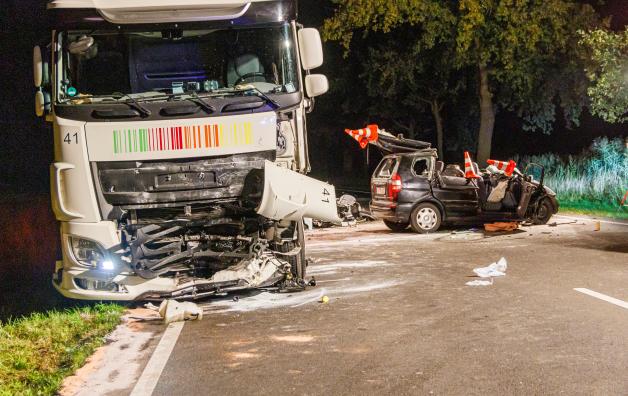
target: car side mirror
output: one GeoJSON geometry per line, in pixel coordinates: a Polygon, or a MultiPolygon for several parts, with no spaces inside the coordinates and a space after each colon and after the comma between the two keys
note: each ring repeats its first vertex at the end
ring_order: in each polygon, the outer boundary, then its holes
{"type": "Polygon", "coordinates": [[[313,74],[305,76],[305,86],[308,97],[313,98],[321,95],[327,92],[329,88],[328,80],[326,76],[322,74],[313,74]]]}
{"type": "Polygon", "coordinates": [[[322,43],[319,31],[314,28],[305,28],[298,31],[299,52],[303,69],[308,71],[320,67],[323,63],[323,54],[322,43]]]}

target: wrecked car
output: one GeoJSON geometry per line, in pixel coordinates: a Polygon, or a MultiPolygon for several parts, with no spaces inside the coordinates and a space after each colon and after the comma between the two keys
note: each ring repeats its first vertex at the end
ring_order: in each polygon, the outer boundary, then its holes
{"type": "Polygon", "coordinates": [[[384,156],[371,178],[371,189],[372,197],[370,208],[373,214],[384,221],[385,225],[393,231],[403,231],[409,226],[415,231],[421,233],[435,232],[444,224],[479,224],[497,221],[527,221],[537,224],[544,224],[558,211],[559,205],[554,192],[544,184],[544,169],[539,165],[529,165],[525,172],[520,172],[512,161],[508,163],[493,161],[497,166],[491,165],[484,172],[480,172],[478,164],[470,161],[470,157],[465,153],[467,165],[464,171],[457,165],[447,165],[437,159],[437,150],[430,148],[404,150],[384,156]]]}

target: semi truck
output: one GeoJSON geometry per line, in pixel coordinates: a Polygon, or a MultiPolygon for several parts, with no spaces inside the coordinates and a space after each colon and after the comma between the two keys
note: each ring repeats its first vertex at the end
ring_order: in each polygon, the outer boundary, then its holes
{"type": "Polygon", "coordinates": [[[52,208],[59,223],[62,249],[53,274],[53,286],[64,296],[75,299],[128,301],[171,298],[190,299],[252,288],[303,288],[306,272],[303,216],[337,222],[335,187],[307,176],[309,165],[306,114],[313,109],[315,98],[329,90],[326,76],[310,72],[324,63],[319,31],[298,25],[296,0],[53,0],[47,5],[52,35],[34,48],[33,54],[36,114],[53,124],[54,160],[50,167],[52,208]]]}

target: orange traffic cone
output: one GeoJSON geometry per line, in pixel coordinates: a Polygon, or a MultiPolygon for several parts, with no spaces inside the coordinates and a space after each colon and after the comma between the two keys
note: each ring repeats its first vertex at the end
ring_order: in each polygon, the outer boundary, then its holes
{"type": "Polygon", "coordinates": [[[377,125],[372,124],[364,128],[356,130],[345,129],[345,132],[355,139],[359,144],[362,149],[366,148],[369,142],[374,142],[378,140],[378,131],[379,129],[377,125]]]}
{"type": "Polygon", "coordinates": [[[464,153],[465,167],[465,178],[473,179],[477,179],[481,177],[475,173],[472,162],[469,152],[465,151],[464,153]]]}
{"type": "Polygon", "coordinates": [[[498,169],[503,171],[506,176],[510,177],[514,171],[515,167],[516,169],[516,164],[512,159],[507,162],[489,159],[488,158],[487,163],[494,166],[498,169]]]}

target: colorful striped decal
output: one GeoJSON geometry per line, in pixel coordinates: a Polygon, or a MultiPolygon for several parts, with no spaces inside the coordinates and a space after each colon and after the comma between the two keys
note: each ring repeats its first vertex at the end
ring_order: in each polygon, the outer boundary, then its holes
{"type": "Polygon", "coordinates": [[[113,148],[114,154],[123,154],[143,152],[154,152],[184,150],[192,150],[251,145],[253,142],[251,122],[229,124],[211,124],[191,126],[145,128],[113,130],[113,148]]]}

